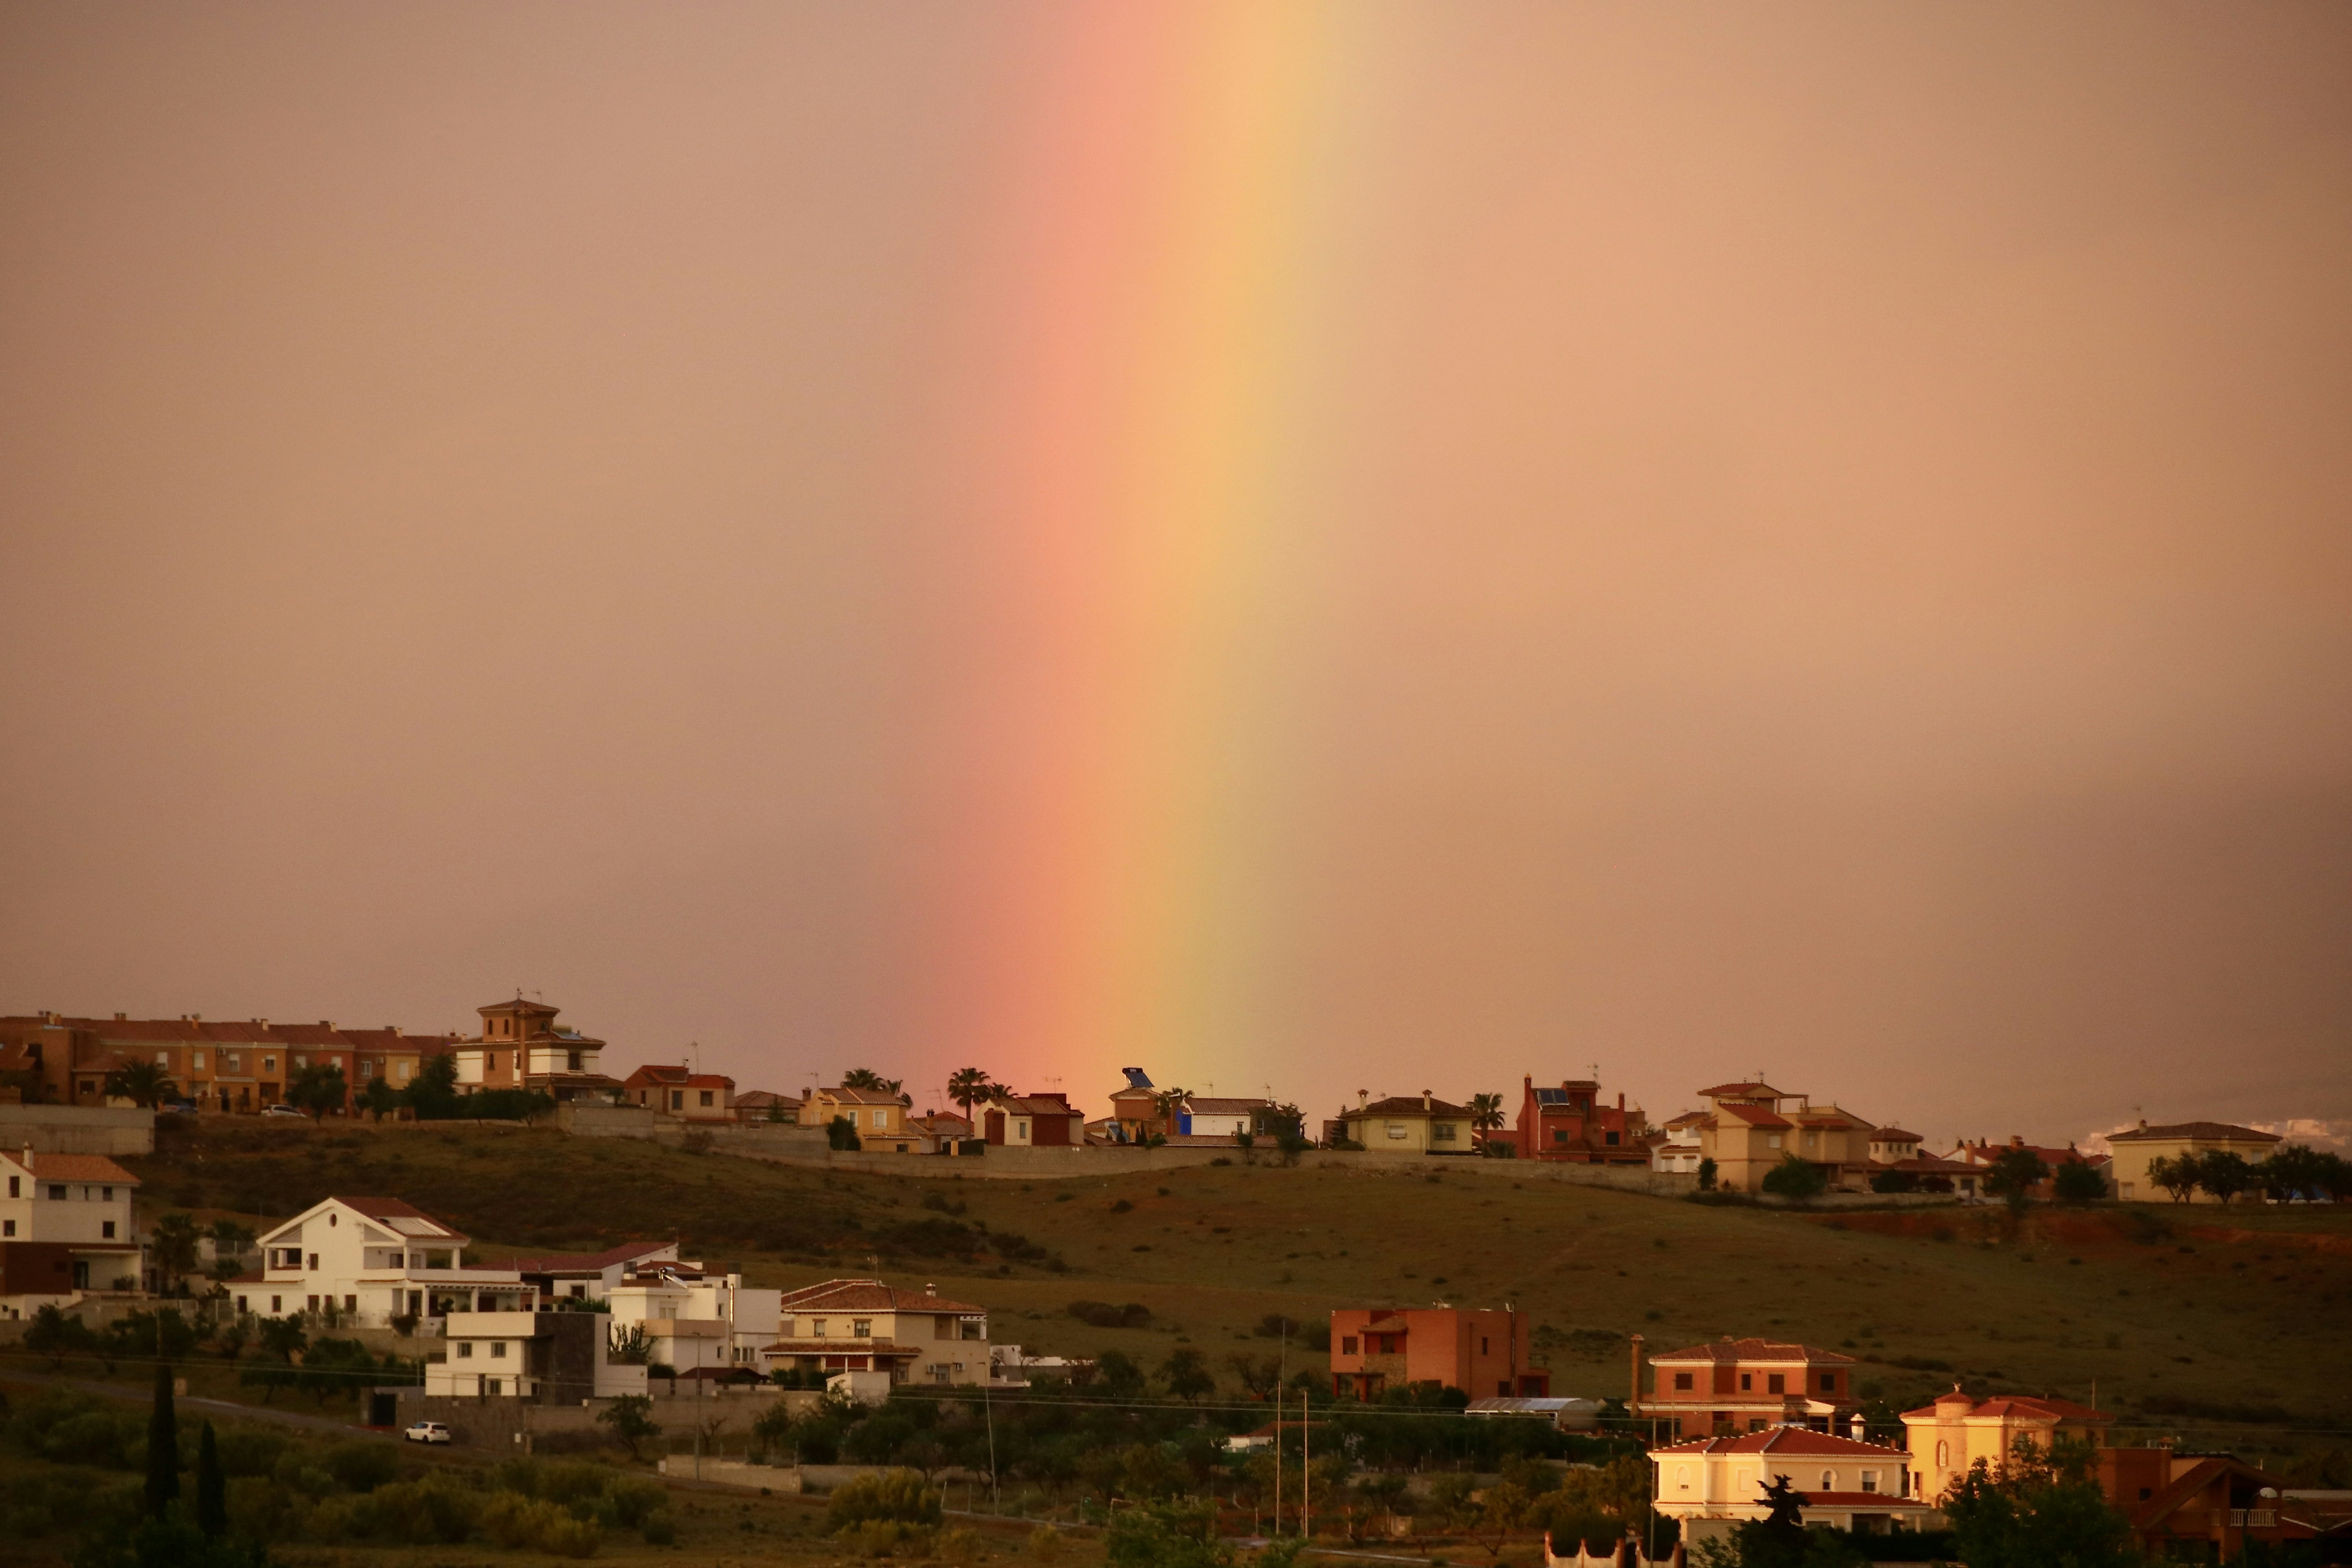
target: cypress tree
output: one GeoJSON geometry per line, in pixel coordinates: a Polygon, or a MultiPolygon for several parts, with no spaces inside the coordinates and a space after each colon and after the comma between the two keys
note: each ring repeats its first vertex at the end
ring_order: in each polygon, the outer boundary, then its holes
{"type": "Polygon", "coordinates": [[[176,1445],[177,1434],[172,1364],[159,1361],[148,1438],[146,1463],[145,1499],[151,1516],[161,1517],[166,1506],[178,1499],[180,1491],[176,1445]]]}
{"type": "Polygon", "coordinates": [[[225,1479],[220,1465],[213,1425],[206,1419],[201,1428],[196,1479],[196,1520],[199,1530],[207,1538],[217,1538],[226,1534],[227,1523],[225,1479]]]}

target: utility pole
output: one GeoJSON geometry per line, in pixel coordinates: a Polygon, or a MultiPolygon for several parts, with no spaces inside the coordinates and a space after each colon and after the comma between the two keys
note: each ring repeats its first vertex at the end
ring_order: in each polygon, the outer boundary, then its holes
{"type": "Polygon", "coordinates": [[[1275,1395],[1274,1444],[1275,1464],[1273,1521],[1273,1534],[1278,1537],[1281,1532],[1282,1458],[1281,1427],[1282,1424],[1283,1393],[1281,1383],[1277,1381],[1275,1395]]]}
{"type": "Polygon", "coordinates": [[[1309,1410],[1312,1397],[1302,1389],[1301,1405],[1302,1418],[1302,1459],[1301,1469],[1302,1513],[1300,1537],[1303,1542],[1311,1537],[1311,1432],[1309,1410]]]}

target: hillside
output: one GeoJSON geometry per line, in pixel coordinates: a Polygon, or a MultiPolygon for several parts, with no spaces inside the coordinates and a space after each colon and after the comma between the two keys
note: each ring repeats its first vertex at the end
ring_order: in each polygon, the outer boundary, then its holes
{"type": "Polygon", "coordinates": [[[1663,1349],[1732,1333],[1794,1338],[1865,1358],[1864,1391],[1910,1402],[1948,1384],[2055,1393],[2146,1417],[2148,1428],[2260,1450],[2267,1437],[2235,1422],[2318,1430],[2352,1428],[2352,1352],[2336,1331],[2352,1300],[2352,1215],[2323,1210],[2126,1208],[2032,1215],[2013,1233],[1998,1212],[1946,1210],[1801,1215],[1430,1169],[1352,1171],[1240,1165],[1064,1182],[970,1182],[911,1158],[909,1177],[853,1175],[523,1129],[378,1129],[207,1123],[135,1162],[147,1202],[263,1219],[284,1217],[331,1192],[397,1194],[470,1232],[485,1261],[516,1249],[599,1247],[626,1237],[677,1236],[690,1256],[741,1267],[754,1283],[795,1285],[871,1266],[990,1306],[998,1340],[1072,1354],[1116,1347],[1155,1363],[1181,1334],[1207,1351],[1223,1376],[1226,1353],[1270,1354],[1276,1344],[1252,1331],[1272,1313],[1310,1322],[1334,1306],[1371,1302],[1514,1303],[1532,1316],[1559,1393],[1622,1395],[1630,1332],[1663,1349]],[[1090,1327],[1065,1310],[1074,1299],[1143,1303],[1153,1315],[1149,1328],[1090,1327]]]}

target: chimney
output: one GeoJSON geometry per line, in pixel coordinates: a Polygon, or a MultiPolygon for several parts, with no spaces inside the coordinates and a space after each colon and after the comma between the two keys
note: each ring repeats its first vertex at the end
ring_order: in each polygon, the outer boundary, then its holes
{"type": "Polygon", "coordinates": [[[1629,1414],[1637,1416],[1641,1414],[1643,1384],[1642,1365],[1642,1351],[1645,1337],[1638,1332],[1630,1336],[1630,1375],[1631,1392],[1628,1405],[1629,1414]]]}
{"type": "Polygon", "coordinates": [[[1425,1089],[1422,1094],[1423,1107],[1425,1113],[1433,1110],[1433,1094],[1432,1090],[1425,1089]]]}
{"type": "Polygon", "coordinates": [[[1625,1108],[1625,1095],[1621,1090],[1617,1096],[1617,1102],[1616,1109],[1622,1113],[1625,1108]]]}
{"type": "Polygon", "coordinates": [[[119,1023],[127,1022],[127,1015],[122,1012],[117,1012],[114,1016],[114,1021],[119,1023]]]}
{"type": "Polygon", "coordinates": [[[1369,1099],[1369,1091],[1360,1089],[1358,1092],[1359,1096],[1359,1107],[1361,1110],[1367,1106],[1369,1099]]]}
{"type": "Polygon", "coordinates": [[[1849,1431],[1852,1441],[1862,1442],[1867,1440],[1867,1424],[1862,1413],[1857,1411],[1850,1417],[1849,1431]]]}

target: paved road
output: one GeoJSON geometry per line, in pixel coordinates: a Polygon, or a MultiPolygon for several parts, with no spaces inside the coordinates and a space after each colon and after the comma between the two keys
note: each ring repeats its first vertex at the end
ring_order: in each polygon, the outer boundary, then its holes
{"type": "MultiPolygon", "coordinates": [[[[397,1435],[359,1426],[349,1417],[331,1417],[297,1411],[196,1396],[184,1396],[174,1401],[178,1411],[218,1415],[352,1436],[373,1436],[397,1441],[397,1435]]],[[[11,1367],[0,1370],[0,1384],[29,1384],[64,1388],[146,1407],[153,1398],[151,1389],[57,1373],[39,1373],[11,1367]]]]}

